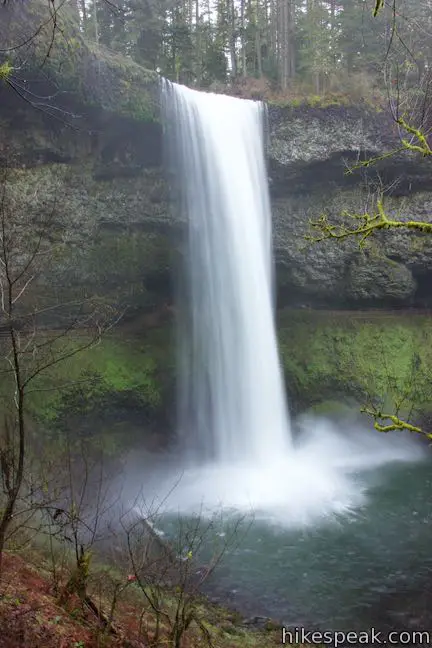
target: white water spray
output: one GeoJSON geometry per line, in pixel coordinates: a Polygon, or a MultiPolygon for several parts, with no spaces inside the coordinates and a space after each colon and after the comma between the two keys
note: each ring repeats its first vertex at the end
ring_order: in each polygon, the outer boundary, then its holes
{"type": "Polygon", "coordinates": [[[293,445],[278,353],[274,320],[271,221],[263,142],[263,107],[261,103],[196,91],[164,81],[163,92],[165,139],[169,147],[175,202],[186,225],[187,234],[183,252],[186,259],[180,305],[182,319],[179,338],[179,414],[182,448],[188,447],[194,450],[192,466],[186,468],[175,456],[169,479],[156,477],[155,494],[171,492],[162,502],[166,510],[212,512],[220,508],[249,511],[291,526],[309,525],[319,518],[350,512],[363,505],[373,469],[391,462],[417,461],[424,456],[421,448],[402,437],[390,438],[360,429],[336,428],[326,420],[308,419],[293,445]]]}
{"type": "Polygon", "coordinates": [[[242,101],[228,96],[203,93],[175,84],[166,84],[168,119],[173,121],[175,147],[174,156],[183,210],[189,227],[186,251],[187,296],[182,304],[190,309],[180,336],[180,425],[186,439],[193,439],[194,449],[220,463],[246,460],[265,462],[276,453],[286,453],[291,441],[274,321],[271,221],[263,142],[263,106],[260,102],[242,101]]]}

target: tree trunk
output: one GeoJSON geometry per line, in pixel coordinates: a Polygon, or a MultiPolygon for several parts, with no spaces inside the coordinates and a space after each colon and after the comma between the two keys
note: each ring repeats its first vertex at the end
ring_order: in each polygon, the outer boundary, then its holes
{"type": "Polygon", "coordinates": [[[259,27],[258,18],[257,16],[257,21],[255,39],[256,56],[257,64],[257,69],[258,75],[261,79],[262,75],[262,65],[261,44],[260,29],[259,27]]]}
{"type": "Polygon", "coordinates": [[[94,36],[96,44],[99,44],[99,31],[98,22],[97,9],[97,5],[96,0],[94,0],[93,3],[93,12],[94,32],[94,36]]]}
{"type": "Polygon", "coordinates": [[[247,77],[247,55],[246,57],[247,49],[247,39],[245,23],[245,0],[241,0],[240,9],[241,14],[240,18],[241,24],[241,44],[242,66],[242,75],[244,78],[247,77]]]}
{"type": "Polygon", "coordinates": [[[85,28],[87,24],[87,11],[86,7],[85,0],[80,0],[80,7],[82,18],[82,20],[84,27],[85,28]]]}
{"type": "Polygon", "coordinates": [[[281,46],[280,50],[281,56],[281,82],[282,90],[286,91],[288,87],[290,78],[290,63],[289,58],[290,54],[289,25],[289,0],[280,0],[280,20],[281,32],[280,30],[281,46]]]}
{"type": "Polygon", "coordinates": [[[276,0],[270,0],[270,47],[271,55],[276,63],[279,64],[278,51],[278,40],[277,17],[277,5],[276,0]]]}
{"type": "Polygon", "coordinates": [[[233,79],[237,77],[237,66],[236,43],[236,32],[235,9],[234,0],[228,0],[229,23],[230,27],[229,29],[230,33],[229,39],[230,43],[231,70],[233,79]]]}
{"type": "MultiPolygon", "coordinates": [[[[11,470],[10,482],[6,487],[6,503],[0,518],[0,577],[2,570],[2,560],[4,548],[6,540],[6,535],[14,514],[17,500],[21,489],[24,475],[25,441],[24,392],[21,375],[21,369],[19,355],[19,351],[15,329],[11,326],[10,331],[13,370],[16,386],[16,423],[18,435],[18,461],[15,468],[15,454],[13,446],[14,442],[14,429],[6,444],[4,453],[6,462],[10,462],[7,468],[11,470]],[[12,448],[8,447],[12,444],[12,448]]],[[[12,313],[14,305],[10,304],[9,312],[12,313]]]]}
{"type": "Polygon", "coordinates": [[[287,0],[287,6],[288,38],[288,67],[289,79],[292,80],[295,76],[296,69],[295,54],[296,56],[295,47],[295,21],[293,4],[293,0],[287,0]]]}
{"type": "Polygon", "coordinates": [[[198,87],[201,81],[202,63],[203,56],[202,52],[201,31],[200,17],[200,13],[199,0],[195,0],[195,30],[196,66],[196,80],[198,87]]]}

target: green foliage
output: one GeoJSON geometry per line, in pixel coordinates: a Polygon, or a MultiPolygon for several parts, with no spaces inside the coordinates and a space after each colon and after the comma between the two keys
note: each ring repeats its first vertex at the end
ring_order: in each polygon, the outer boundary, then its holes
{"type": "Polygon", "coordinates": [[[320,2],[313,2],[308,11],[300,14],[298,27],[300,44],[298,55],[298,69],[302,77],[310,82],[315,88],[316,92],[321,92],[325,87],[325,80],[330,74],[336,62],[336,31],[328,28],[329,17],[327,8],[320,2]]]}

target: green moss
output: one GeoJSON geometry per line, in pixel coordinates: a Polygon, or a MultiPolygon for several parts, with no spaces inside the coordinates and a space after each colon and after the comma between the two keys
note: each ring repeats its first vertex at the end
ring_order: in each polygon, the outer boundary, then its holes
{"type": "Polygon", "coordinates": [[[303,406],[309,406],[324,400],[338,398],[354,398],[358,401],[370,400],[391,404],[404,397],[403,408],[424,411],[428,410],[432,394],[428,369],[432,364],[432,323],[427,316],[398,316],[358,314],[333,314],[329,312],[309,312],[287,311],[280,315],[279,334],[281,354],[286,377],[290,390],[303,406]]]}
{"type": "MultiPolygon", "coordinates": [[[[126,338],[119,333],[108,335],[98,344],[75,355],[57,364],[35,381],[29,396],[30,412],[40,421],[47,423],[56,421],[60,416],[78,412],[82,413],[104,403],[110,404],[115,400],[124,400],[144,408],[150,412],[157,412],[163,403],[164,390],[174,369],[171,359],[169,332],[160,330],[139,338],[132,337],[126,338]]],[[[81,346],[88,341],[84,335],[72,343],[81,346]]]]}
{"type": "Polygon", "coordinates": [[[371,109],[375,112],[382,112],[381,106],[374,101],[363,100],[361,101],[356,100],[347,94],[337,93],[330,93],[321,95],[310,94],[302,96],[278,98],[268,100],[268,105],[283,108],[302,108],[306,107],[324,109],[335,107],[358,107],[361,103],[366,109],[371,109]]]}
{"type": "MultiPolygon", "coordinates": [[[[426,412],[431,411],[432,393],[429,368],[432,364],[432,323],[427,316],[418,316],[357,313],[335,313],[323,311],[287,311],[280,313],[278,325],[281,356],[288,387],[296,404],[306,408],[328,401],[316,410],[323,414],[341,413],[340,403],[374,401],[394,407],[394,402],[404,396],[403,411],[426,412]]],[[[138,406],[154,416],[166,406],[167,386],[171,386],[175,375],[175,359],[170,328],[156,328],[133,335],[121,328],[106,336],[101,343],[54,366],[33,383],[29,395],[30,415],[45,423],[55,423],[63,416],[94,411],[95,407],[108,406],[115,400],[138,406]]],[[[88,339],[82,335],[73,344],[84,344],[88,339]]],[[[7,391],[3,380],[2,391],[7,391]]]]}

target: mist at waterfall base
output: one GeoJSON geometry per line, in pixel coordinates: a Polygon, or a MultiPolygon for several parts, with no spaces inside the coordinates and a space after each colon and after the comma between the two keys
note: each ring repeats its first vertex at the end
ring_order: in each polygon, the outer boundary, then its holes
{"type": "Polygon", "coordinates": [[[246,513],[293,528],[335,519],[342,514],[352,514],[367,501],[368,487],[376,481],[378,468],[390,463],[420,461],[424,456],[422,447],[403,435],[384,436],[352,425],[339,427],[323,419],[306,418],[296,424],[296,435],[292,433],[278,353],[274,316],[274,295],[271,216],[264,150],[264,106],[257,102],[197,91],[164,81],[162,89],[165,131],[175,203],[187,226],[183,252],[186,262],[180,274],[178,347],[179,387],[178,391],[180,452],[170,470],[166,465],[164,479],[157,478],[157,492],[162,494],[164,511],[211,515],[221,509],[246,513]]]}

